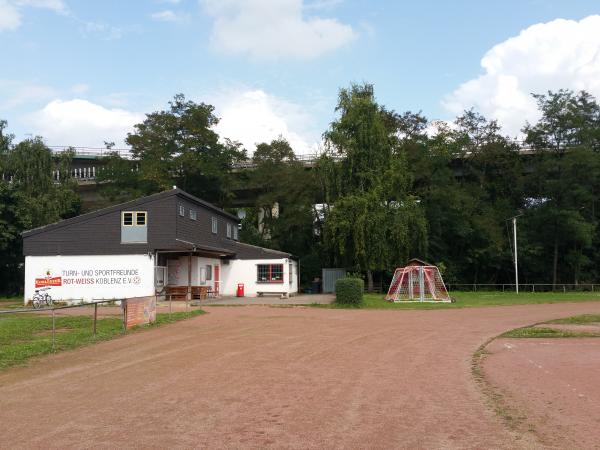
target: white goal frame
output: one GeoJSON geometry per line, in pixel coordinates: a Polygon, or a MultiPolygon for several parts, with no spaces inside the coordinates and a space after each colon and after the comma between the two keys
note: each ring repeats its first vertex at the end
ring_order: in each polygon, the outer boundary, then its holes
{"type": "Polygon", "coordinates": [[[408,266],[395,269],[395,273],[386,297],[387,301],[399,303],[428,302],[452,302],[437,266],[408,266]]]}

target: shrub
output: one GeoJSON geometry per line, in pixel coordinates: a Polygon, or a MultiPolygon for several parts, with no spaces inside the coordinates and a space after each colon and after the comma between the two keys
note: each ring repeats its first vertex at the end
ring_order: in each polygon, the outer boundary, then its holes
{"type": "Polygon", "coordinates": [[[336,303],[344,305],[351,305],[358,306],[363,303],[364,281],[359,278],[349,277],[336,280],[336,303]]]}

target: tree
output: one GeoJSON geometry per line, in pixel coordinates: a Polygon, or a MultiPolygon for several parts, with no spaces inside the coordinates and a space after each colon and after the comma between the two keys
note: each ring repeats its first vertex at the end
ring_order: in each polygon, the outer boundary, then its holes
{"type": "Polygon", "coordinates": [[[324,134],[328,155],[322,158],[319,169],[326,203],[324,225],[324,243],[332,253],[334,262],[366,272],[368,291],[373,291],[373,271],[389,270],[402,262],[410,255],[424,250],[426,246],[426,227],[424,217],[416,199],[410,192],[412,180],[408,173],[405,154],[400,151],[399,135],[400,131],[398,116],[376,102],[372,84],[354,85],[347,89],[340,89],[336,111],[339,117],[324,134]]]}
{"type": "Polygon", "coordinates": [[[307,282],[317,275],[314,262],[318,257],[318,244],[314,231],[314,207],[316,196],[316,188],[314,180],[314,172],[308,170],[298,161],[290,144],[284,138],[280,137],[268,143],[258,143],[252,159],[254,168],[248,172],[244,181],[245,187],[256,194],[255,208],[248,216],[249,220],[244,221],[242,237],[249,240],[249,242],[282,250],[292,253],[300,259],[302,281],[307,282]]]}
{"type": "Polygon", "coordinates": [[[80,202],[73,182],[69,179],[71,154],[67,152],[60,157],[56,164],[51,152],[39,137],[22,141],[16,145],[12,144],[13,136],[4,134],[6,122],[0,120],[0,173],[4,174],[0,182],[0,289],[5,293],[15,294],[22,289],[23,269],[22,242],[21,235],[23,231],[45,225],[75,215],[79,212],[80,202]]]}
{"type": "Polygon", "coordinates": [[[148,114],[142,123],[135,125],[135,131],[127,136],[126,143],[131,146],[131,161],[124,162],[118,155],[114,154],[107,159],[107,165],[100,178],[100,182],[111,181],[116,187],[109,188],[105,191],[108,196],[115,197],[120,194],[124,197],[131,197],[159,192],[168,189],[175,185],[206,200],[225,207],[231,198],[231,168],[234,162],[245,159],[245,153],[241,148],[241,144],[225,140],[221,141],[214,128],[218,123],[218,119],[214,114],[214,107],[204,103],[197,103],[186,100],[183,94],[177,94],[169,104],[169,109],[148,114]]]}
{"type": "Polygon", "coordinates": [[[536,152],[534,176],[530,177],[528,188],[534,201],[530,210],[533,224],[538,224],[537,232],[532,233],[532,239],[538,242],[542,249],[551,249],[551,279],[554,286],[558,283],[560,271],[559,264],[562,254],[571,267],[573,279],[577,282],[581,269],[587,262],[583,252],[591,248],[596,227],[595,210],[600,184],[598,173],[600,166],[599,156],[600,144],[600,107],[594,98],[584,91],[576,93],[565,90],[535,96],[542,116],[536,124],[527,124],[523,130],[526,135],[526,141],[536,152]]]}

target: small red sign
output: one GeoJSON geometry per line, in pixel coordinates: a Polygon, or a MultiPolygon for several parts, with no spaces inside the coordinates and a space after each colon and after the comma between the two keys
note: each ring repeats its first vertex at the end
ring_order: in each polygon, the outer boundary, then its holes
{"type": "Polygon", "coordinates": [[[36,278],[35,281],[35,287],[37,288],[41,287],[54,286],[62,286],[62,277],[47,277],[45,278],[36,278]]]}

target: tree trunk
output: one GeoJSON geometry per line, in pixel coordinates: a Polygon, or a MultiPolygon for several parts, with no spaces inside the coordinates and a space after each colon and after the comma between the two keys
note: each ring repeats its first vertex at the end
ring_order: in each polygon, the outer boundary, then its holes
{"type": "Polygon", "coordinates": [[[371,270],[367,270],[367,291],[368,293],[372,293],[374,289],[373,288],[373,275],[371,270]]]}
{"type": "Polygon", "coordinates": [[[553,279],[552,283],[553,289],[555,289],[557,281],[558,256],[558,238],[559,237],[555,236],[554,246],[553,265],[553,279]]]}

